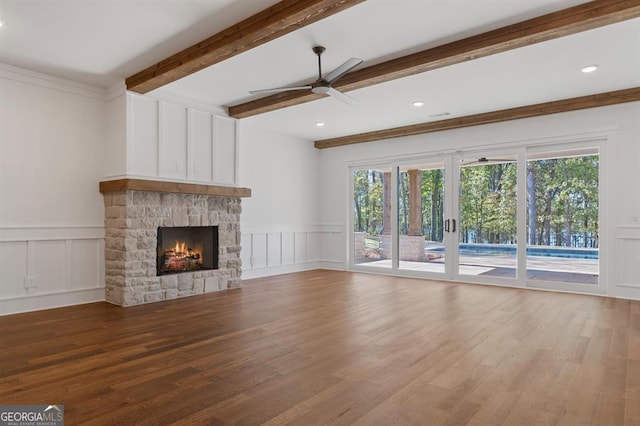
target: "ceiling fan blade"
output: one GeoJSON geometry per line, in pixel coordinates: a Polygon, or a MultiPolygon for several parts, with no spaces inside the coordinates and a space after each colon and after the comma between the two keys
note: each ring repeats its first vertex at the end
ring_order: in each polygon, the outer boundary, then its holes
{"type": "Polygon", "coordinates": [[[351,58],[338,67],[327,75],[324,80],[330,84],[331,84],[337,80],[352,69],[361,64],[364,60],[356,58],[351,58]]]}
{"type": "Polygon", "coordinates": [[[357,105],[358,101],[347,95],[333,88],[329,88],[327,92],[327,94],[347,104],[352,105],[357,105]]]}
{"type": "Polygon", "coordinates": [[[257,94],[278,93],[288,91],[302,90],[307,89],[311,89],[311,88],[310,84],[305,86],[297,86],[287,87],[275,88],[249,91],[250,94],[257,94]]]}

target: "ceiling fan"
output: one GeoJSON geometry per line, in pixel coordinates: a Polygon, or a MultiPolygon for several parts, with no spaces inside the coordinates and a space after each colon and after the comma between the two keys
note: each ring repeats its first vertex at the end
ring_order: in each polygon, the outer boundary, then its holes
{"type": "Polygon", "coordinates": [[[321,55],[326,49],[322,46],[314,46],[312,49],[318,58],[318,76],[317,80],[310,84],[302,86],[294,86],[250,91],[249,93],[254,94],[279,93],[288,91],[305,90],[311,90],[312,93],[319,94],[325,94],[340,100],[345,103],[353,105],[358,103],[356,100],[341,92],[333,88],[331,85],[348,72],[363,62],[363,59],[353,58],[348,60],[324,77],[322,75],[321,55]]]}

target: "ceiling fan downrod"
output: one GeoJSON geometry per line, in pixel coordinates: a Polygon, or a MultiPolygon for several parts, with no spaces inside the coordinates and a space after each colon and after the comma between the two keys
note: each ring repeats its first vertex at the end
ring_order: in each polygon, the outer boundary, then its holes
{"type": "Polygon", "coordinates": [[[315,54],[317,55],[318,59],[318,81],[322,80],[322,79],[321,56],[326,49],[322,46],[314,46],[312,49],[315,54]]]}

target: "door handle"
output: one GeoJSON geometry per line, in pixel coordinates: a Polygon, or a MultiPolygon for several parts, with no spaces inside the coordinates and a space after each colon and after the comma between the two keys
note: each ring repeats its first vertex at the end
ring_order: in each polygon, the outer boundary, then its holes
{"type": "Polygon", "coordinates": [[[446,232],[450,232],[450,221],[451,220],[447,219],[445,221],[445,226],[444,228],[446,232]]]}
{"type": "Polygon", "coordinates": [[[452,219],[452,232],[456,232],[456,219],[452,219]]]}

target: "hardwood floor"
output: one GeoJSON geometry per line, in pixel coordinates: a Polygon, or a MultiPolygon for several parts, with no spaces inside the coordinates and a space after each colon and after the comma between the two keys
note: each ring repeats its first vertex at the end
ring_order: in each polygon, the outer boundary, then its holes
{"type": "Polygon", "coordinates": [[[67,424],[251,424],[472,425],[640,425],[640,302],[587,296],[330,271],[314,271],[246,281],[242,289],[123,309],[104,302],[0,318],[0,404],[64,404],[67,424]]]}

